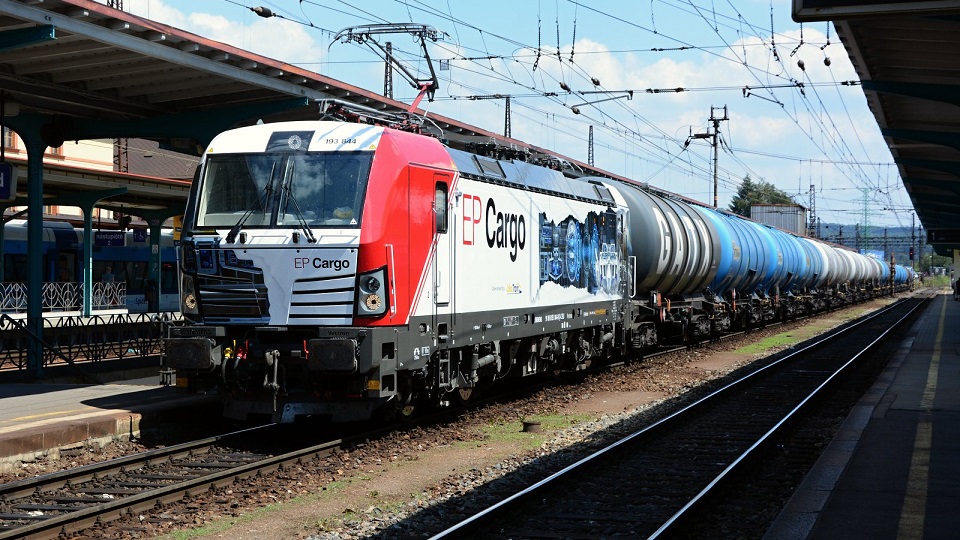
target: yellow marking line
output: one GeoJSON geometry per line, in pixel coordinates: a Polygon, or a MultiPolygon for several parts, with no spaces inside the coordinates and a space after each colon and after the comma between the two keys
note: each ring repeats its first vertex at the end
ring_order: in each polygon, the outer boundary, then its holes
{"type": "Polygon", "coordinates": [[[921,414],[917,428],[906,491],[899,524],[897,538],[903,540],[922,539],[927,497],[933,425],[929,411],[932,410],[937,388],[939,366],[942,350],[941,345],[944,332],[947,298],[944,294],[937,334],[934,345],[926,384],[920,404],[921,409],[928,412],[921,414]]]}
{"type": "Polygon", "coordinates": [[[56,411],[38,414],[19,417],[10,419],[4,422],[21,422],[39,419],[45,417],[62,415],[72,413],[78,413],[84,411],[88,409],[74,409],[70,410],[66,410],[56,411]]]}

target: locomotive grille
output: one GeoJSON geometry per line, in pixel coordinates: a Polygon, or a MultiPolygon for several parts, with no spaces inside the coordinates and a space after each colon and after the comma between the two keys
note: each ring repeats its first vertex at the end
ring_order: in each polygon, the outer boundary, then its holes
{"type": "Polygon", "coordinates": [[[290,323],[310,323],[322,325],[342,325],[351,323],[354,310],[354,301],[356,274],[350,274],[331,277],[297,279],[292,286],[289,316],[290,323]]]}
{"type": "Polygon", "coordinates": [[[250,319],[266,321],[269,319],[269,303],[262,270],[255,268],[230,268],[222,270],[220,275],[199,275],[197,285],[198,295],[202,302],[204,319],[208,322],[215,322],[242,319],[250,319]]]}

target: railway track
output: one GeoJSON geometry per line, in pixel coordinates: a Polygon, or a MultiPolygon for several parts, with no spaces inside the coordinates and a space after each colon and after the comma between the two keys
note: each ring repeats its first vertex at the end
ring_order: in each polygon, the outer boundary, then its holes
{"type": "MultiPolygon", "coordinates": [[[[720,511],[730,479],[750,477],[763,453],[783,441],[792,427],[821,396],[841,382],[891,330],[910,318],[926,301],[910,299],[899,302],[860,321],[781,358],[762,369],[732,383],[677,412],[484,509],[462,517],[462,521],[436,534],[433,538],[591,538],[620,537],[673,538],[738,537],[726,531],[720,511]]],[[[732,511],[742,516],[751,510],[740,505],[732,511]]]]}
{"type": "MultiPolygon", "coordinates": [[[[137,516],[141,513],[196,494],[226,487],[239,480],[258,475],[265,475],[288,464],[303,464],[310,460],[321,459],[338,450],[398,428],[394,426],[353,436],[344,435],[339,439],[298,449],[296,441],[287,441],[287,449],[249,450],[259,446],[255,441],[284,439],[268,431],[283,426],[265,426],[204,439],[7,484],[0,486],[0,540],[11,538],[54,538],[82,531],[104,532],[108,526],[112,534],[119,530],[137,530],[137,516]]],[[[440,413],[423,417],[423,423],[443,424],[457,414],[440,413]]],[[[686,347],[673,347],[653,352],[644,359],[651,359],[686,347]]],[[[519,389],[517,394],[528,394],[532,389],[519,389]]],[[[473,406],[481,406],[488,400],[478,400],[473,406]]],[[[491,399],[511,399],[502,395],[491,399]]]]}
{"type": "Polygon", "coordinates": [[[275,431],[282,426],[266,425],[203,439],[10,483],[0,486],[0,539],[42,539],[55,538],[127,517],[202,491],[227,486],[238,480],[271,472],[285,465],[325,457],[353,440],[338,439],[286,452],[277,451],[275,431]],[[258,446],[257,440],[270,441],[273,451],[262,452],[246,449],[258,446]]]}

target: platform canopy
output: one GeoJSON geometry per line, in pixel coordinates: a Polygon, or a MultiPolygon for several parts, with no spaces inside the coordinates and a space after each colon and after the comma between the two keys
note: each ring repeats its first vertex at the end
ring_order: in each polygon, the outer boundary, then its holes
{"type": "MultiPolygon", "coordinates": [[[[123,130],[123,136],[162,139],[172,147],[196,153],[195,138],[210,134],[202,123],[213,120],[218,131],[227,122],[238,125],[252,122],[318,118],[318,101],[333,98],[388,112],[406,111],[408,105],[283,62],[258,55],[88,0],[1,0],[0,5],[0,88],[6,92],[7,103],[15,106],[18,114],[46,115],[51,121],[44,128],[45,139],[53,143],[79,136],[115,136],[123,130]]],[[[447,133],[503,139],[503,137],[439,115],[429,114],[437,127],[447,133]]]]}
{"type": "Polygon", "coordinates": [[[794,18],[799,21],[832,21],[852,61],[860,80],[867,100],[890,150],[921,223],[927,231],[927,241],[945,255],[952,249],[960,249],[960,0],[934,0],[917,2],[846,0],[794,0],[794,18]]]}

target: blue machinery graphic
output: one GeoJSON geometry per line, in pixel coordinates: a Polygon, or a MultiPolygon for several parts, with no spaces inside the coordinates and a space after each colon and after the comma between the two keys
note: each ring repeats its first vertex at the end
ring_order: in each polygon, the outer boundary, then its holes
{"type": "Polygon", "coordinates": [[[622,245],[620,234],[620,218],[614,211],[606,211],[600,214],[590,211],[583,222],[570,215],[558,224],[548,220],[545,213],[540,213],[540,286],[551,281],[561,286],[585,289],[594,295],[600,290],[610,294],[618,293],[621,283],[620,267],[624,259],[618,246],[622,245]]]}

